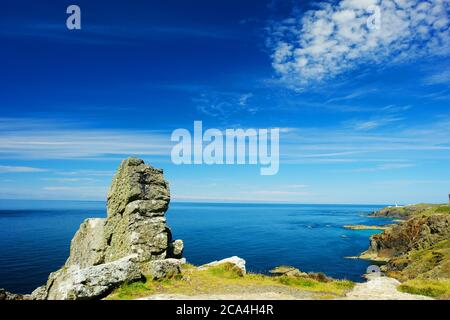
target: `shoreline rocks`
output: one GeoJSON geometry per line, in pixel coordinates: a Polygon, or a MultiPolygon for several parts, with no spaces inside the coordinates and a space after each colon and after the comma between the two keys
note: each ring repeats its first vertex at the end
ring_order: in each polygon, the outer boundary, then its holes
{"type": "Polygon", "coordinates": [[[29,300],[29,296],[28,295],[16,294],[9,292],[4,289],[0,288],[0,301],[20,300],[29,300]]]}
{"type": "Polygon", "coordinates": [[[38,288],[32,293],[31,298],[39,300],[44,299],[98,299],[108,294],[115,288],[123,283],[132,282],[141,279],[146,272],[150,272],[151,277],[160,278],[165,273],[173,274],[179,272],[182,263],[183,241],[179,240],[173,241],[171,231],[166,223],[165,215],[170,201],[170,194],[168,182],[163,178],[163,171],[145,164],[142,159],[130,158],[122,162],[113,179],[108,195],[106,218],[86,219],[81,225],[71,242],[70,255],[65,264],[61,269],[50,274],[48,281],[44,286],[38,288]]]}

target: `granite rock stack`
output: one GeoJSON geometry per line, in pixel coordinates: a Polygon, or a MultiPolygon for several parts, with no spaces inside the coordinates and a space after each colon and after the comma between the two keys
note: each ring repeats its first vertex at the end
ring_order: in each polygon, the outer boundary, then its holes
{"type": "Polygon", "coordinates": [[[168,184],[163,175],[163,171],[145,164],[142,159],[130,158],[123,161],[115,175],[108,193],[107,210],[107,218],[88,219],[83,222],[71,242],[70,255],[63,267],[50,275],[46,285],[38,288],[30,295],[34,299],[97,299],[105,296],[122,283],[137,281],[145,275],[154,279],[179,272],[182,262],[183,241],[179,240],[173,241],[170,229],[167,225],[165,216],[170,200],[170,193],[168,184]]]}

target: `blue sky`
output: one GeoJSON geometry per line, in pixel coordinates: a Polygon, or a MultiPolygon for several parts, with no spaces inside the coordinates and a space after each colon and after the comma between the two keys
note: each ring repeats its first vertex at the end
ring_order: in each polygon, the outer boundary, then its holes
{"type": "Polygon", "coordinates": [[[450,191],[450,42],[448,1],[383,0],[303,1],[75,1],[18,1],[1,4],[0,18],[0,199],[66,199],[103,200],[114,172],[122,158],[138,155],[151,164],[164,169],[175,201],[238,201],[310,203],[388,203],[445,202],[450,191]],[[202,120],[204,128],[280,128],[280,172],[274,176],[259,176],[259,166],[239,165],[172,165],[170,158],[170,133],[177,128],[193,129],[194,120],[202,120]],[[82,14],[82,30],[69,31],[66,27],[66,7],[71,4],[79,4],[82,14]],[[371,5],[378,5],[381,20],[377,30],[366,27],[371,5]]]}

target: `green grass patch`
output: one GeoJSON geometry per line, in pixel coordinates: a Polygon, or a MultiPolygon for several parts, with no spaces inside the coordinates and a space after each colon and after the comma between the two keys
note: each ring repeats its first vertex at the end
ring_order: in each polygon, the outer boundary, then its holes
{"type": "Polygon", "coordinates": [[[435,280],[423,279],[414,279],[405,282],[397,287],[400,291],[412,294],[423,295],[435,298],[442,299],[450,299],[450,279],[435,280]]]}
{"type": "Polygon", "coordinates": [[[250,273],[243,275],[241,271],[232,264],[225,263],[220,265],[201,270],[191,265],[187,265],[183,266],[182,276],[157,281],[149,280],[123,285],[114,291],[107,299],[119,299],[124,300],[135,299],[155,294],[180,294],[189,296],[203,294],[238,294],[244,292],[263,293],[269,291],[284,292],[290,294],[298,291],[299,293],[307,291],[314,295],[330,298],[342,297],[355,286],[353,282],[345,280],[328,280],[324,282],[306,277],[296,277],[286,276],[276,277],[259,274],[250,273]]]}
{"type": "Polygon", "coordinates": [[[233,264],[231,263],[224,263],[219,265],[208,268],[207,270],[211,275],[222,278],[229,279],[235,279],[243,276],[243,274],[241,270],[233,264]]]}

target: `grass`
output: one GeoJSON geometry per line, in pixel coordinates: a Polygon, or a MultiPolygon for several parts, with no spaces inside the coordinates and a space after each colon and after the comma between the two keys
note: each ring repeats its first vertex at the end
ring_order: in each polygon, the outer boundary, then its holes
{"type": "Polygon", "coordinates": [[[429,205],[431,206],[427,208],[419,214],[424,215],[428,216],[434,214],[440,213],[441,214],[449,213],[450,212],[450,208],[449,205],[429,205]]]}
{"type": "Polygon", "coordinates": [[[434,280],[426,279],[413,279],[399,285],[398,289],[403,292],[413,294],[423,295],[439,299],[450,299],[450,279],[438,279],[434,280]]]}
{"type": "Polygon", "coordinates": [[[393,259],[398,263],[407,262],[407,267],[400,271],[392,272],[387,274],[404,282],[398,287],[400,291],[413,294],[423,295],[439,299],[450,299],[450,238],[439,242],[428,248],[424,249],[414,250],[410,252],[405,256],[393,259]]]}
{"type": "Polygon", "coordinates": [[[439,213],[449,213],[450,209],[449,205],[445,204],[417,204],[413,205],[410,205],[402,207],[388,207],[379,211],[382,212],[388,209],[392,213],[398,214],[400,216],[407,218],[415,216],[428,216],[439,213]]]}
{"type": "Polygon", "coordinates": [[[342,297],[347,292],[353,288],[354,283],[347,280],[328,280],[326,282],[306,277],[289,277],[287,276],[275,277],[251,273],[243,275],[241,271],[232,264],[226,263],[203,270],[200,270],[190,265],[183,266],[183,274],[172,278],[155,281],[149,280],[123,285],[114,291],[107,299],[115,299],[126,300],[135,299],[155,294],[178,294],[187,295],[210,294],[238,294],[248,292],[257,293],[271,291],[283,292],[295,295],[307,293],[312,297],[323,299],[342,297]]]}
{"type": "Polygon", "coordinates": [[[425,279],[450,279],[450,239],[446,239],[435,244],[428,248],[414,250],[403,256],[394,258],[391,260],[396,264],[400,265],[403,263],[408,265],[400,271],[388,273],[388,275],[396,278],[401,281],[411,280],[420,276],[425,279]]]}

